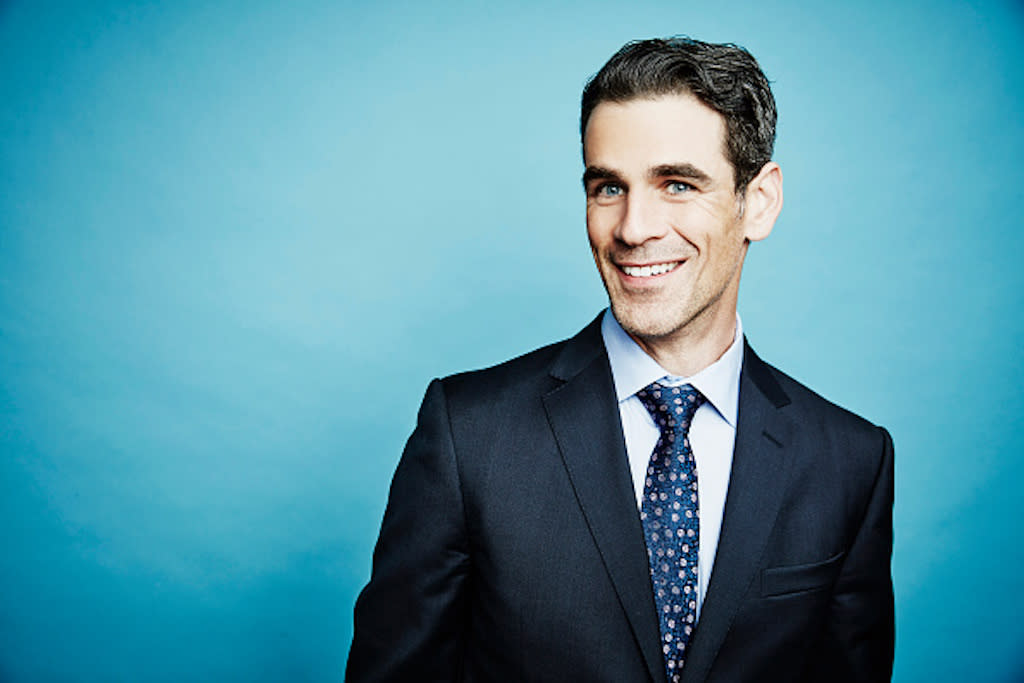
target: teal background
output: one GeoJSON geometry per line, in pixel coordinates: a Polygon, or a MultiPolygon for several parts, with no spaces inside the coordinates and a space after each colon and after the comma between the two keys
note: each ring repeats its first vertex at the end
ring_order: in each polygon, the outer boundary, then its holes
{"type": "Polygon", "coordinates": [[[776,157],[785,172],[786,206],[771,238],[750,251],[741,304],[745,328],[759,353],[834,400],[890,428],[898,449],[895,575],[898,629],[895,681],[1024,681],[1021,491],[1024,422],[1022,160],[1024,156],[1024,11],[1020,3],[677,3],[269,2],[176,2],[0,3],[0,681],[340,681],[351,635],[352,602],[366,578],[388,483],[429,378],[500,361],[577,331],[606,301],[586,245],[577,121],[583,81],[627,39],[679,33],[748,46],[773,81],[781,114],[776,157]]]}

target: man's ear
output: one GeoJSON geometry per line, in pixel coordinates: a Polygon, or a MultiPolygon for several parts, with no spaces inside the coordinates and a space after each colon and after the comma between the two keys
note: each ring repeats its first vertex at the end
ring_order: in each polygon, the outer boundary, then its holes
{"type": "Polygon", "coordinates": [[[744,212],[743,217],[745,238],[750,241],[764,240],[771,232],[783,205],[783,179],[781,169],[777,163],[769,160],[747,186],[744,196],[744,212]]]}

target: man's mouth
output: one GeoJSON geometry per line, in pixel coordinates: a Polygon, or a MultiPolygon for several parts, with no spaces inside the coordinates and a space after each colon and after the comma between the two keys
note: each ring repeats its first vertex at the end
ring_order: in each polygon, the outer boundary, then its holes
{"type": "Polygon", "coordinates": [[[682,260],[673,262],[661,263],[652,265],[634,266],[620,265],[619,268],[627,275],[633,277],[653,277],[665,274],[675,269],[682,264],[682,260]]]}

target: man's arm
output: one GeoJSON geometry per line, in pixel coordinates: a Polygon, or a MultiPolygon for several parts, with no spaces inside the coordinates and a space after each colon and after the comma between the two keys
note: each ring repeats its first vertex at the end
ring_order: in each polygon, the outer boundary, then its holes
{"type": "Polygon", "coordinates": [[[887,431],[879,427],[881,456],[880,464],[862,523],[845,560],[833,592],[830,614],[820,648],[816,649],[806,677],[807,681],[854,682],[891,681],[894,650],[894,601],[891,571],[891,559],[893,539],[892,513],[894,490],[893,443],[887,431]]]}
{"type": "Polygon", "coordinates": [[[463,501],[443,386],[435,379],[427,389],[415,430],[407,444],[392,482],[387,506],[374,554],[372,576],[356,602],[354,636],[347,665],[346,680],[352,682],[424,680],[455,681],[461,678],[461,644],[465,621],[464,591],[469,568],[463,501]]]}

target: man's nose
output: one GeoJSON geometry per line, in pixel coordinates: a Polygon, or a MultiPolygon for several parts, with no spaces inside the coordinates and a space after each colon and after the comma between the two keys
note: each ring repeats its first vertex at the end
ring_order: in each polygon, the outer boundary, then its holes
{"type": "Polygon", "coordinates": [[[630,246],[638,246],[649,240],[662,237],[666,234],[668,227],[656,205],[656,200],[641,192],[634,193],[630,192],[626,197],[624,213],[616,231],[615,237],[622,242],[630,246]]]}

